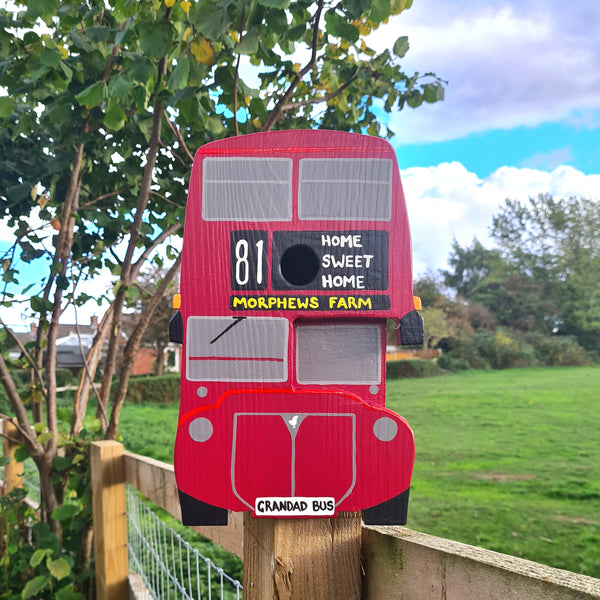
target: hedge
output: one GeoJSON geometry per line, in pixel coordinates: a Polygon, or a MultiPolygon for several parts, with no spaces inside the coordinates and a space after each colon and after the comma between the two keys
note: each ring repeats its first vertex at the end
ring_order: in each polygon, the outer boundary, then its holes
{"type": "MultiPolygon", "coordinates": [[[[180,377],[179,373],[172,373],[160,376],[149,376],[135,377],[130,379],[128,387],[126,402],[137,403],[172,403],[179,402],[180,394],[180,377]]],[[[113,389],[116,383],[113,385],[113,389]]]]}
{"type": "Polygon", "coordinates": [[[407,360],[389,361],[386,365],[386,379],[412,378],[420,378],[429,377],[441,374],[441,370],[436,362],[420,359],[416,360],[407,360]]]}

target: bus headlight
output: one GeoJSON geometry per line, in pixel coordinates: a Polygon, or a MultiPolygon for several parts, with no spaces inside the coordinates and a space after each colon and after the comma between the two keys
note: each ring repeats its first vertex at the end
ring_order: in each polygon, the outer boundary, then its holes
{"type": "Polygon", "coordinates": [[[376,438],[384,442],[392,441],[396,436],[398,432],[398,427],[396,422],[392,419],[388,417],[381,417],[373,424],[373,432],[376,438]]]}
{"type": "Polygon", "coordinates": [[[197,418],[190,422],[188,430],[190,436],[194,441],[199,442],[204,442],[208,441],[211,437],[213,433],[213,427],[211,422],[207,418],[201,417],[197,418]]]}

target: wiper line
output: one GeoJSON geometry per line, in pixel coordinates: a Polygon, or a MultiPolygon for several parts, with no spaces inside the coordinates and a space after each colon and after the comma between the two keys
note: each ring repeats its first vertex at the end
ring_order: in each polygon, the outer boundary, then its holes
{"type": "Polygon", "coordinates": [[[248,317],[234,317],[234,322],[229,325],[212,340],[211,339],[210,344],[214,343],[228,332],[234,327],[239,324],[242,320],[246,319],[248,317]]]}

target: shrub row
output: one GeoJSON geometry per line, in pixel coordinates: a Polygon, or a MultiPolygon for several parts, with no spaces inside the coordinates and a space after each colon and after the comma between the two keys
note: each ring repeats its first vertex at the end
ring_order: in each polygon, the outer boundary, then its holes
{"type": "Polygon", "coordinates": [[[127,395],[127,402],[136,403],[172,403],[179,402],[180,394],[180,375],[177,373],[171,373],[161,376],[147,376],[130,378],[127,395]]]}
{"type": "Polygon", "coordinates": [[[419,378],[435,376],[441,374],[441,369],[434,361],[422,360],[406,360],[390,361],[386,363],[386,379],[413,378],[419,378]]]}
{"type": "Polygon", "coordinates": [[[445,341],[445,354],[438,359],[439,368],[450,371],[457,371],[467,369],[499,369],[544,366],[591,365],[590,358],[574,338],[565,336],[544,336],[540,334],[521,335],[505,330],[490,331],[481,330],[473,335],[460,338],[452,338],[445,341]]]}

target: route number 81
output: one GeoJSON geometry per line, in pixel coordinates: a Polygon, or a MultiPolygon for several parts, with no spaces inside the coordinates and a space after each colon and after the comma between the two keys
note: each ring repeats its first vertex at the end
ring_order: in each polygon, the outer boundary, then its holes
{"type": "Polygon", "coordinates": [[[231,287],[235,290],[263,290],[267,288],[268,234],[264,231],[231,231],[230,257],[231,287]]]}

